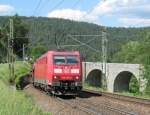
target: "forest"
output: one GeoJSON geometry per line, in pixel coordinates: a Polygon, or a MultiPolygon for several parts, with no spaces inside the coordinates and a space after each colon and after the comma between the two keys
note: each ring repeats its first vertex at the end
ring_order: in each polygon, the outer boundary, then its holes
{"type": "MultiPolygon", "coordinates": [[[[62,49],[67,50],[79,50],[83,56],[86,62],[87,61],[101,61],[102,41],[102,36],[103,26],[98,25],[90,23],[73,21],[71,20],[58,19],[54,18],[36,17],[20,17],[17,15],[13,17],[14,19],[14,31],[15,45],[14,43],[15,49],[15,53],[17,54],[17,58],[22,58],[22,47],[23,43],[26,44],[26,55],[30,57],[36,58],[40,55],[42,55],[40,53],[33,57],[32,53],[34,54],[36,49],[40,49],[43,50],[42,53],[46,51],[47,50],[62,49]],[[91,36],[81,36],[83,35],[93,35],[91,36]],[[82,44],[77,41],[80,41],[85,44],[82,44]],[[79,35],[77,36],[72,36],[74,35],[79,35]],[[95,35],[100,35],[98,36],[93,36],[95,35]]],[[[107,27],[106,29],[107,43],[107,50],[108,48],[107,55],[107,61],[109,62],[118,61],[113,59],[114,55],[115,54],[120,50],[122,46],[130,41],[143,41],[146,35],[149,31],[150,29],[149,27],[141,28],[125,28],[107,27]]],[[[6,30],[2,30],[6,25],[7,32],[9,33],[9,26],[8,28],[9,21],[9,17],[2,17],[1,15],[0,20],[0,25],[2,33],[6,35],[6,30]]],[[[1,37],[1,42],[0,47],[2,47],[2,44],[7,47],[7,37],[1,37]]],[[[0,60],[6,61],[6,58],[2,59],[3,58],[5,54],[2,53],[0,56],[0,60]]]]}

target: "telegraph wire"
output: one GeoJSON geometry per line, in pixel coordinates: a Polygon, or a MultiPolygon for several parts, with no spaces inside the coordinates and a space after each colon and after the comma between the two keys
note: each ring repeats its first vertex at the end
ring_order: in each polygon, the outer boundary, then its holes
{"type": "MultiPolygon", "coordinates": [[[[99,37],[100,36],[102,35],[80,35],[83,36],[90,36],[88,37],[94,36],[94,38],[93,39],[89,39],[84,45],[89,43],[93,41],[99,37]]],[[[73,45],[61,45],[61,47],[69,47],[73,46],[71,47],[83,46],[83,44],[81,45],[82,44],[78,45],[80,44],[76,45],[72,44],[73,45]]],[[[81,36],[79,35],[70,35],[73,36],[81,36]]]]}
{"type": "Polygon", "coordinates": [[[98,50],[85,43],[80,41],[80,40],[75,39],[74,37],[69,34],[68,36],[73,40],[81,44],[86,46],[92,50],[96,52],[102,52],[98,50]]]}
{"type": "Polygon", "coordinates": [[[64,2],[64,0],[60,0],[54,7],[49,10],[51,11],[55,9],[59,6],[64,2]]]}
{"type": "MultiPolygon", "coordinates": [[[[61,5],[64,1],[65,0],[63,0],[59,1],[53,8],[52,7],[50,11],[54,10],[56,8],[61,5]]],[[[39,8],[42,1],[43,0],[40,0],[38,3],[38,4],[34,11],[33,16],[36,12],[37,9],[38,11],[38,8],[39,8]]],[[[73,9],[76,5],[77,7],[77,4],[82,0],[77,0],[72,7],[73,9]]],[[[43,7],[44,9],[45,4],[41,6],[44,6],[43,7]]],[[[34,23],[33,27],[35,25],[35,21],[34,23]]],[[[39,9],[39,10],[41,10],[42,7],[39,9]]],[[[61,33],[65,33],[63,32],[65,31],[61,32],[61,33]]],[[[58,47],[58,42],[57,45],[58,47]]],[[[56,39],[55,41],[57,41],[56,39]]]]}
{"type": "Polygon", "coordinates": [[[77,0],[72,6],[72,8],[75,8],[81,1],[82,0],[77,0]]]}
{"type": "MultiPolygon", "coordinates": [[[[60,0],[55,6],[51,8],[51,11],[61,5],[64,1],[65,0],[60,0]]],[[[41,0],[40,0],[35,10],[36,11],[39,7],[41,3],[41,0]]],[[[35,28],[35,20],[33,23],[34,28],[35,28]]],[[[38,25],[37,23],[36,26],[38,25]]],[[[42,8],[42,7],[41,6],[41,8],[42,8]]],[[[34,16],[34,13],[33,14],[34,16]]],[[[31,30],[31,29],[30,28],[30,30],[31,30]]],[[[34,29],[34,30],[35,30],[36,29],[34,29]]]]}
{"type": "MultiPolygon", "coordinates": [[[[84,16],[81,17],[84,18],[90,14],[93,10],[93,8],[87,12],[84,16]]],[[[79,0],[72,6],[74,7],[81,1],[79,0]]],[[[63,32],[60,33],[64,33],[65,29],[63,32]]],[[[71,27],[70,26],[70,28],[71,28],[71,27]]],[[[69,30],[70,30],[70,29],[69,28],[69,30]]],[[[69,36],[70,36],[70,35],[69,34],[69,36]]]]}
{"type": "Polygon", "coordinates": [[[41,12],[42,12],[45,7],[49,4],[51,0],[48,0],[48,3],[46,0],[43,4],[39,9],[39,13],[38,11],[37,15],[41,12]]]}
{"type": "MultiPolygon", "coordinates": [[[[78,0],[72,5],[71,9],[75,8],[81,1],[82,0],[78,0]]],[[[62,46],[58,43],[58,39],[56,38],[55,38],[55,44],[58,49],[62,46]]],[[[65,30],[64,28],[62,32],[60,32],[60,36],[62,34],[66,34],[65,31],[65,30]]],[[[70,31],[71,26],[69,29],[70,31]]],[[[65,26],[63,25],[62,25],[63,27],[65,26]]],[[[63,1],[64,0],[62,0],[62,1],[63,1]]],[[[53,7],[53,9],[54,9],[54,8],[53,7]]]]}
{"type": "MultiPolygon", "coordinates": [[[[36,42],[38,42],[42,39],[36,39],[36,41],[34,41],[34,43],[32,42],[25,46],[24,48],[28,48],[33,46],[36,42]]],[[[17,53],[23,50],[23,48],[19,48],[21,49],[18,49],[17,53]]]]}
{"type": "Polygon", "coordinates": [[[39,0],[39,1],[36,7],[35,8],[35,9],[32,15],[34,16],[37,12],[37,11],[41,4],[42,0],[39,0]]]}

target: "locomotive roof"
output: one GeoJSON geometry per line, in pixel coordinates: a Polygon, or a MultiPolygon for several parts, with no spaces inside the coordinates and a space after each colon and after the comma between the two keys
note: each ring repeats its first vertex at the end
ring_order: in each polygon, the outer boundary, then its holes
{"type": "Polygon", "coordinates": [[[48,55],[71,55],[76,54],[74,55],[79,55],[79,51],[47,51],[47,52],[39,57],[36,61],[42,58],[47,56],[48,55]]]}
{"type": "Polygon", "coordinates": [[[53,55],[57,54],[55,55],[60,54],[60,55],[67,54],[79,54],[79,52],[77,51],[49,51],[46,53],[55,54],[53,55]]]}

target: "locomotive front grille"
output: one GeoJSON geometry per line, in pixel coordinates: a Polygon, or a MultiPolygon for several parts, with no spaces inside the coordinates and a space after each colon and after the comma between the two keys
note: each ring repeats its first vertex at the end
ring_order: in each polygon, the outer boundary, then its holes
{"type": "Polygon", "coordinates": [[[82,82],[76,81],[70,81],[72,82],[68,81],[70,82],[66,81],[56,81],[58,82],[53,82],[53,86],[66,87],[71,87],[82,86],[82,82]]]}

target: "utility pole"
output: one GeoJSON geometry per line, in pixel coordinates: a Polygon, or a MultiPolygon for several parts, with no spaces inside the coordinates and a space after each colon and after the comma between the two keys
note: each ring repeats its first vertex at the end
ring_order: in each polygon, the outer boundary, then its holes
{"type": "Polygon", "coordinates": [[[22,53],[23,59],[24,62],[25,60],[25,44],[23,44],[23,53],[22,51],[23,55],[22,53]]]}
{"type": "Polygon", "coordinates": [[[106,76],[107,72],[107,38],[106,27],[103,27],[102,34],[102,73],[103,81],[102,85],[103,83],[103,88],[106,89],[107,89],[107,74],[106,76]]]}
{"type": "Polygon", "coordinates": [[[14,76],[14,59],[13,50],[14,42],[14,38],[13,31],[14,33],[13,24],[13,19],[10,19],[10,31],[8,39],[8,58],[9,70],[9,74],[10,80],[13,80],[14,76]]]}

